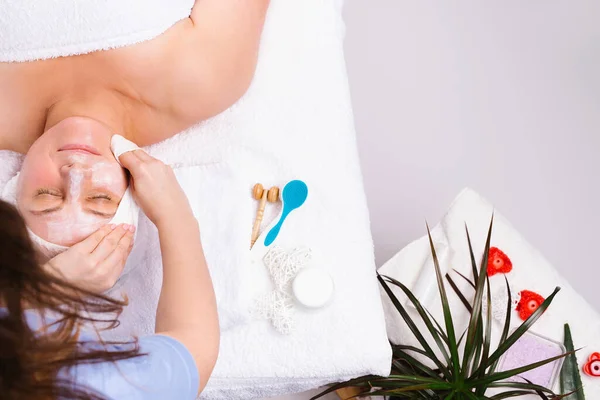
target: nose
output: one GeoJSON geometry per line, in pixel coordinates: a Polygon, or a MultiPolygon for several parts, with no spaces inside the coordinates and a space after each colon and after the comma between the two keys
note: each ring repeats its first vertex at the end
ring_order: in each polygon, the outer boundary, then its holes
{"type": "Polygon", "coordinates": [[[73,200],[77,200],[80,196],[82,190],[86,180],[86,168],[80,164],[76,163],[70,163],[72,164],[67,164],[61,167],[61,174],[63,181],[68,193],[68,197],[73,200]]]}
{"type": "Polygon", "coordinates": [[[81,173],[83,174],[87,168],[86,166],[81,163],[77,162],[70,162],[60,167],[60,171],[61,175],[66,176],[68,176],[74,173],[81,173]]]}

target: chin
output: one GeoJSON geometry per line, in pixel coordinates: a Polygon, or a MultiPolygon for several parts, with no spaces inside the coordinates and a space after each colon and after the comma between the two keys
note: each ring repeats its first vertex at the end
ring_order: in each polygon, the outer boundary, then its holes
{"type": "Polygon", "coordinates": [[[38,140],[47,140],[57,150],[65,146],[74,145],[80,145],[95,148],[103,155],[112,154],[110,150],[110,140],[113,134],[112,130],[104,124],[94,119],[86,117],[69,117],[61,121],[46,131],[38,140]]]}

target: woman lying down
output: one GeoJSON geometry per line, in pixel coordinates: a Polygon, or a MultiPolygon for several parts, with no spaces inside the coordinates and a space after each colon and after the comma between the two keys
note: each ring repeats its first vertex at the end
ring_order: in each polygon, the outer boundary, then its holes
{"type": "Polygon", "coordinates": [[[117,133],[141,146],[154,144],[228,108],[246,91],[254,75],[259,41],[269,0],[197,0],[190,17],[179,22],[159,37],[137,45],[78,56],[23,63],[0,63],[0,148],[26,154],[15,187],[15,207],[0,201],[0,391],[2,399],[194,399],[206,384],[216,361],[219,343],[219,330],[214,294],[202,250],[198,224],[171,169],[141,150],[129,151],[116,159],[110,149],[111,138],[117,133]],[[163,281],[156,317],[156,334],[126,343],[103,343],[88,329],[91,324],[114,325],[119,312],[126,303],[101,295],[116,283],[132,246],[135,228],[131,225],[111,223],[127,191],[158,229],[163,263],[163,281]],[[47,242],[66,251],[41,257],[34,243],[47,242]]]}

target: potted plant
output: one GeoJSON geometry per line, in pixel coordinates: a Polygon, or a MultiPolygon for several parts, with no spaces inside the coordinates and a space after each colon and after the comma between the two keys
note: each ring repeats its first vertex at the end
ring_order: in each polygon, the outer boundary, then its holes
{"type": "MultiPolygon", "coordinates": [[[[420,302],[404,284],[387,276],[377,276],[380,284],[418,342],[420,346],[392,345],[393,355],[390,377],[365,376],[334,385],[310,400],[315,400],[330,392],[345,388],[354,387],[361,391],[352,397],[369,396],[390,396],[390,399],[459,400],[492,399],[497,400],[533,393],[543,399],[559,399],[575,393],[579,388],[562,395],[555,393],[550,389],[523,379],[512,381],[508,379],[575,353],[573,351],[524,366],[504,371],[498,371],[498,364],[503,354],[520,339],[548,308],[560,289],[556,288],[530,317],[525,320],[517,329],[510,333],[512,301],[508,281],[505,276],[508,296],[507,311],[499,343],[496,349],[491,349],[492,306],[487,266],[493,222],[492,218],[481,263],[477,265],[467,229],[467,237],[470,253],[475,295],[469,303],[470,318],[466,329],[463,333],[456,332],[442,273],[430,233],[428,228],[429,241],[436,274],[443,315],[443,326],[426,310],[420,302]],[[426,327],[433,340],[427,340],[416,325],[416,317],[398,299],[389,285],[397,286],[414,306],[419,319],[426,327]],[[493,387],[496,393],[486,398],[486,392],[493,387]],[[488,305],[485,312],[483,306],[484,296],[488,305]]],[[[467,302],[463,295],[462,302],[467,302]]]]}

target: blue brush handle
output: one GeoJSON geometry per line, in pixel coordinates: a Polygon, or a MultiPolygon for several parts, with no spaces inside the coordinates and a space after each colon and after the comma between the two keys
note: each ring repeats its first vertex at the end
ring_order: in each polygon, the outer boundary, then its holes
{"type": "Polygon", "coordinates": [[[283,224],[283,223],[291,211],[291,209],[284,209],[282,213],[281,217],[278,223],[274,226],[271,229],[267,235],[264,243],[265,247],[267,247],[271,245],[277,237],[283,224]]]}

